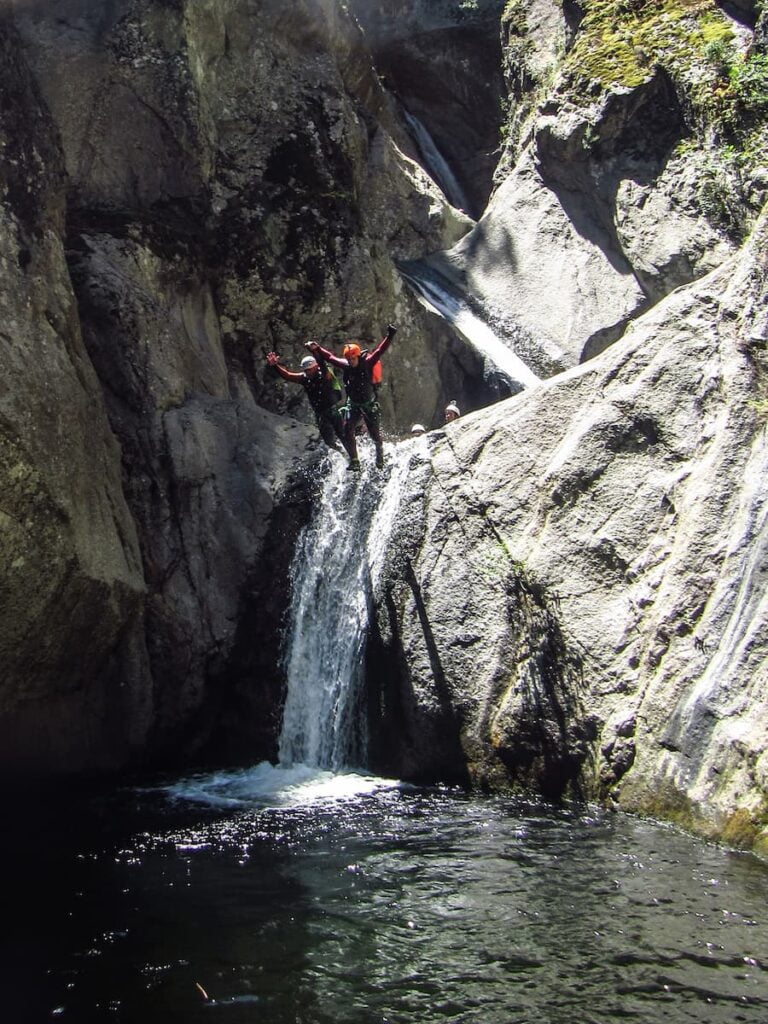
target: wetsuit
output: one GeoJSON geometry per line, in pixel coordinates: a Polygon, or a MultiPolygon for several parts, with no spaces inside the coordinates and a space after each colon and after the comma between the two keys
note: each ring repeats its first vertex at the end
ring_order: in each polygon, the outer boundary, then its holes
{"type": "Polygon", "coordinates": [[[338,440],[347,448],[342,415],[343,402],[341,388],[321,355],[316,355],[319,368],[318,372],[312,375],[288,371],[277,363],[273,364],[282,378],[302,384],[314,413],[321,437],[329,447],[338,448],[338,440]]]}
{"type": "Polygon", "coordinates": [[[383,465],[383,442],[380,431],[380,410],[372,377],[374,366],[388,348],[394,338],[395,328],[390,328],[385,338],[371,351],[360,355],[356,366],[351,366],[347,359],[337,356],[318,345],[313,347],[312,351],[316,358],[322,358],[342,369],[347,401],[343,411],[345,423],[345,444],[354,465],[358,462],[358,457],[355,434],[358,425],[363,419],[375,444],[377,465],[383,465]]]}
{"type": "Polygon", "coordinates": [[[318,358],[319,372],[312,377],[302,373],[302,384],[315,414],[318,427],[322,438],[331,447],[335,447],[337,438],[343,442],[344,434],[342,415],[343,400],[340,386],[322,358],[318,358]]]}

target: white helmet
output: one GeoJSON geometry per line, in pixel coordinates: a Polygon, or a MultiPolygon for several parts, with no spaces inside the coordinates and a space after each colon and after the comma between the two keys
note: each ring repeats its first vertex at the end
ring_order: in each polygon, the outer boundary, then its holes
{"type": "Polygon", "coordinates": [[[421,423],[416,423],[412,425],[410,433],[413,435],[421,435],[426,433],[425,427],[421,423]]]}
{"type": "Polygon", "coordinates": [[[305,356],[301,361],[301,369],[306,370],[316,365],[317,365],[317,360],[311,356],[305,356]]]}

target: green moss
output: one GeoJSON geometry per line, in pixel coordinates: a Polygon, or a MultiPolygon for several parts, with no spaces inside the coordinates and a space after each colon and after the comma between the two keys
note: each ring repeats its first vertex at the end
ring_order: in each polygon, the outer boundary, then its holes
{"type": "MultiPolygon", "coordinates": [[[[748,183],[768,158],[768,55],[759,52],[739,53],[731,25],[714,0],[583,0],[584,15],[573,47],[564,62],[560,90],[573,102],[592,102],[600,93],[617,89],[635,89],[662,71],[673,81],[697,148],[710,152],[728,154],[702,183],[702,202],[716,224],[738,234],[748,212],[732,209],[742,181],[748,183]]],[[[518,5],[510,3],[510,17],[519,17],[518,5]]],[[[759,195],[753,200],[756,207],[762,202],[759,195]]]]}
{"type": "Polygon", "coordinates": [[[718,822],[703,813],[700,807],[676,787],[671,779],[659,778],[652,782],[623,787],[621,795],[621,805],[625,810],[658,820],[670,822],[688,832],[737,848],[750,850],[762,856],[768,856],[768,802],[764,797],[756,811],[751,811],[745,808],[737,808],[723,821],[718,822]]]}
{"type": "Polygon", "coordinates": [[[629,788],[622,789],[620,800],[623,807],[631,812],[657,820],[670,822],[691,833],[703,834],[711,838],[711,828],[691,800],[667,779],[657,779],[652,787],[646,788],[642,786],[627,799],[629,788]]]}
{"type": "Polygon", "coordinates": [[[659,3],[648,0],[585,0],[585,15],[569,63],[574,81],[587,79],[604,87],[615,86],[634,87],[650,77],[655,66],[689,64],[699,58],[708,42],[733,38],[729,24],[712,0],[663,0],[659,3]]]}
{"type": "Polygon", "coordinates": [[[524,31],[527,23],[527,4],[521,0],[508,0],[501,19],[502,23],[513,30],[524,31]]]}
{"type": "Polygon", "coordinates": [[[753,847],[761,830],[761,824],[754,819],[751,813],[743,808],[739,808],[727,820],[722,831],[722,839],[727,845],[743,849],[749,849],[753,847]]]}
{"type": "Polygon", "coordinates": [[[698,43],[701,39],[707,47],[713,43],[731,43],[734,39],[734,34],[729,25],[720,19],[707,15],[702,20],[697,30],[697,37],[693,42],[698,43]]]}
{"type": "Polygon", "coordinates": [[[764,859],[768,859],[768,827],[764,827],[759,832],[754,841],[752,848],[752,852],[764,859]]]}

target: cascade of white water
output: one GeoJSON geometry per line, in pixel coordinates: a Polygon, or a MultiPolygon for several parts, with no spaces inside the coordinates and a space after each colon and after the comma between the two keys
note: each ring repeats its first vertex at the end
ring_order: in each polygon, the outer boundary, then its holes
{"type": "Polygon", "coordinates": [[[388,466],[382,474],[364,460],[361,474],[350,474],[343,459],[332,458],[312,518],[299,539],[292,569],[292,597],[284,653],[287,682],[287,692],[278,755],[282,766],[300,764],[332,769],[365,766],[367,740],[361,688],[363,683],[362,662],[371,601],[376,588],[410,456],[408,452],[387,446],[388,466]]]}
{"type": "Polygon", "coordinates": [[[169,797],[221,807],[305,805],[319,801],[333,801],[397,785],[395,780],[375,778],[348,770],[366,767],[366,717],[363,696],[363,657],[371,603],[377,589],[393,523],[398,512],[403,482],[418,449],[412,444],[385,447],[387,463],[383,472],[375,469],[362,444],[362,472],[350,473],[343,458],[329,454],[329,465],[311,519],[299,538],[291,571],[292,596],[283,654],[287,678],[287,693],[279,744],[279,765],[263,762],[248,768],[197,775],[164,788],[169,797]]]}
{"type": "Polygon", "coordinates": [[[468,211],[468,203],[467,198],[455,175],[437,147],[432,137],[420,120],[404,109],[405,119],[411,130],[420,152],[425,165],[425,169],[439,186],[452,206],[464,211],[468,211]]]}
{"type": "Polygon", "coordinates": [[[401,268],[401,272],[410,285],[416,290],[418,298],[423,305],[452,324],[469,343],[497,369],[506,376],[516,391],[540,383],[540,379],[488,325],[472,311],[466,302],[451,294],[436,281],[426,276],[421,277],[412,272],[407,272],[401,268]]]}

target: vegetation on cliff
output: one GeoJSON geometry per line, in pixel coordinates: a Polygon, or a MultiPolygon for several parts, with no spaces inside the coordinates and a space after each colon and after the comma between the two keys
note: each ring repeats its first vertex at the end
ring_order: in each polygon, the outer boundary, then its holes
{"type": "MultiPolygon", "coordinates": [[[[608,92],[625,92],[641,88],[661,73],[672,82],[685,117],[689,135],[680,146],[705,154],[700,193],[702,211],[710,221],[736,237],[743,236],[768,195],[768,57],[759,32],[754,35],[729,18],[713,0],[583,0],[579,4],[561,4],[564,19],[570,10],[572,34],[568,44],[553,63],[549,81],[533,69],[533,45],[529,35],[529,6],[519,0],[509,0],[502,21],[505,36],[507,80],[512,98],[506,132],[510,138],[520,136],[521,103],[528,113],[549,94],[578,107],[589,108],[608,92]]],[[[762,0],[755,4],[757,25],[764,24],[768,10],[762,0]]]]}

